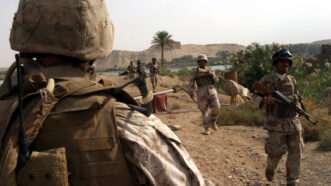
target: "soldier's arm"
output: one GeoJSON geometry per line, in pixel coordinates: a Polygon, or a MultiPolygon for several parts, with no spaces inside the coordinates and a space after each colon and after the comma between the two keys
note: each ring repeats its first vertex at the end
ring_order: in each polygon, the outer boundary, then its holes
{"type": "Polygon", "coordinates": [[[214,70],[210,70],[209,72],[215,82],[218,82],[219,80],[219,79],[214,70]]]}
{"type": "Polygon", "coordinates": [[[255,84],[255,88],[254,92],[257,93],[256,96],[256,101],[260,106],[261,107],[270,105],[274,104],[275,100],[272,96],[272,88],[273,90],[271,78],[270,76],[265,76],[255,84]]]}

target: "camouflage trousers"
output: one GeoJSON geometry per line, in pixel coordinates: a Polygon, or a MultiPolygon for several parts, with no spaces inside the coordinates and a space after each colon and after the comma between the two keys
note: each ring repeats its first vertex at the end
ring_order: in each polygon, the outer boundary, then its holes
{"type": "Polygon", "coordinates": [[[203,118],[203,125],[206,130],[207,130],[211,127],[216,127],[216,122],[219,116],[220,104],[217,91],[215,87],[213,86],[206,86],[202,87],[199,87],[197,94],[198,101],[198,107],[202,114],[203,118]]]}
{"type": "Polygon", "coordinates": [[[279,162],[283,155],[287,152],[286,171],[287,169],[287,184],[292,184],[294,185],[299,182],[300,166],[302,155],[303,146],[303,142],[301,130],[291,133],[287,133],[276,131],[272,131],[268,130],[268,137],[266,140],[265,149],[267,154],[268,154],[266,171],[266,175],[273,177],[275,171],[279,162]]]}
{"type": "Polygon", "coordinates": [[[153,90],[156,90],[158,83],[158,78],[156,74],[151,74],[150,78],[153,90]]]}

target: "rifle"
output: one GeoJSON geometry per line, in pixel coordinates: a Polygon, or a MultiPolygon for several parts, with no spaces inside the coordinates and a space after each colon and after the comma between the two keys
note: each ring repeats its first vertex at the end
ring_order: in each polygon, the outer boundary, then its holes
{"type": "MultiPolygon", "coordinates": [[[[280,91],[276,90],[271,92],[270,95],[278,101],[284,103],[290,107],[294,108],[297,114],[298,112],[299,116],[302,116],[310,123],[314,125],[315,125],[319,122],[311,120],[311,115],[305,110],[303,105],[301,101],[300,102],[301,106],[302,104],[302,108],[297,105],[296,102],[293,101],[286,96],[282,93],[280,91]]],[[[255,92],[254,94],[260,97],[264,97],[266,95],[264,94],[255,92]]]]}
{"type": "Polygon", "coordinates": [[[18,101],[18,109],[19,129],[19,134],[18,138],[19,144],[19,150],[18,167],[17,171],[18,170],[23,166],[28,159],[29,157],[29,153],[24,126],[24,120],[23,101],[23,78],[24,68],[23,64],[20,63],[20,55],[16,53],[15,58],[16,62],[17,80],[18,101]]]}
{"type": "MultiPolygon", "coordinates": [[[[192,97],[185,88],[180,86],[174,86],[173,88],[157,92],[155,92],[154,91],[153,96],[165,94],[171,93],[175,93],[179,91],[183,91],[188,94],[189,94],[190,97],[195,103],[196,101],[193,96],[192,97]]],[[[138,96],[134,97],[135,100],[139,100],[142,99],[142,96],[138,96]]]]}

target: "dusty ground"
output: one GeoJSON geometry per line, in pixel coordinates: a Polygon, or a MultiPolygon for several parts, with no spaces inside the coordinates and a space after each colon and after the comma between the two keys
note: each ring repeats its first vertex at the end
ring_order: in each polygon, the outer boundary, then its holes
{"type": "MultiPolygon", "coordinates": [[[[178,125],[182,128],[176,132],[204,175],[220,186],[254,186],[265,185],[268,183],[264,177],[264,170],[266,158],[264,151],[263,144],[266,133],[262,128],[258,128],[241,126],[220,126],[219,130],[207,136],[201,134],[202,129],[200,114],[196,106],[185,93],[179,92],[175,94],[169,94],[168,105],[169,113],[158,113],[157,115],[164,122],[170,125],[178,125]]],[[[310,143],[305,146],[304,158],[302,162],[301,186],[331,186],[331,153],[320,152],[316,150],[317,143],[310,143]]],[[[276,175],[273,185],[283,185],[286,179],[285,160],[285,156],[280,164],[279,170],[276,175]]],[[[179,80],[164,78],[161,84],[166,85],[168,89],[173,84],[180,83],[179,80]]]]}
{"type": "MultiPolygon", "coordinates": [[[[268,184],[264,177],[264,169],[266,157],[263,146],[266,135],[265,131],[261,128],[248,127],[242,126],[220,126],[219,130],[207,136],[201,134],[202,129],[201,124],[201,117],[196,106],[191,102],[189,97],[181,93],[169,96],[169,107],[179,108],[168,113],[161,113],[157,114],[166,124],[180,125],[181,129],[176,132],[205,176],[209,178],[219,185],[232,186],[250,185],[254,186],[268,184]]],[[[316,143],[310,143],[305,145],[305,155],[303,160],[301,182],[301,186],[315,186],[319,185],[324,186],[331,185],[331,153],[320,152],[316,151],[316,143]]],[[[284,184],[286,179],[285,162],[285,156],[277,173],[275,181],[272,185],[280,185],[284,184]]]]}

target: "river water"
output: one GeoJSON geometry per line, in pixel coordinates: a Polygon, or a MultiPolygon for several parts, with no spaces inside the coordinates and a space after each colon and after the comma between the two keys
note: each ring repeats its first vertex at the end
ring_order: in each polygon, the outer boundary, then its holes
{"type": "MultiPolygon", "coordinates": [[[[209,67],[211,67],[211,69],[215,70],[226,71],[231,68],[231,65],[214,65],[209,67]]],[[[192,69],[198,67],[196,66],[187,66],[185,67],[173,67],[167,68],[172,72],[177,72],[184,69],[192,69]]],[[[118,70],[118,71],[102,72],[101,74],[105,75],[109,74],[110,75],[117,75],[123,72],[123,70],[118,70]]],[[[147,74],[148,73],[149,73],[147,68],[145,68],[147,74]]]]}
{"type": "MultiPolygon", "coordinates": [[[[231,68],[231,65],[212,65],[214,66],[209,66],[211,69],[217,71],[215,70],[225,71],[231,68]]],[[[181,67],[177,68],[178,67],[174,68],[169,68],[170,71],[174,72],[178,72],[179,70],[186,69],[192,69],[198,67],[196,66],[189,66],[185,67],[181,67]]]]}

